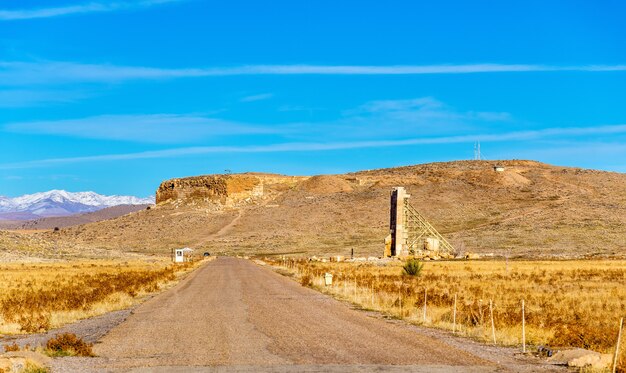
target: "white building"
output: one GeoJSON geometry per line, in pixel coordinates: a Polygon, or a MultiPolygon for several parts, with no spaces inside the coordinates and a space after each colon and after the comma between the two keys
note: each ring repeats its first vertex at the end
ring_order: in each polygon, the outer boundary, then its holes
{"type": "Polygon", "coordinates": [[[174,262],[179,263],[190,261],[192,252],[193,252],[193,249],[186,247],[185,248],[177,249],[174,250],[174,254],[173,259],[174,262]]]}

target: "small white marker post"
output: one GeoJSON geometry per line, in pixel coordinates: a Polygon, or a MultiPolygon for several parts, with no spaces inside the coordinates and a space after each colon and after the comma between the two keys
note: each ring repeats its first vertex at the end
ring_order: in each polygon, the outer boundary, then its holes
{"type": "Polygon", "coordinates": [[[455,294],[454,296],[454,300],[453,317],[453,334],[457,333],[456,332],[456,320],[457,302],[457,294],[455,294]]]}
{"type": "Polygon", "coordinates": [[[525,303],[523,298],[521,302],[522,314],[522,341],[523,353],[527,352],[526,351],[525,329],[525,303]]]}
{"type": "Polygon", "coordinates": [[[497,343],[496,341],[495,326],[493,312],[493,303],[491,299],[490,300],[489,302],[490,310],[491,325],[493,341],[494,345],[498,344],[497,343]]]}
{"type": "Polygon", "coordinates": [[[620,344],[621,340],[621,336],[623,328],[623,323],[624,319],[623,316],[620,320],[620,326],[615,351],[613,365],[612,369],[612,373],[616,372],[617,363],[618,361],[620,344]]]}

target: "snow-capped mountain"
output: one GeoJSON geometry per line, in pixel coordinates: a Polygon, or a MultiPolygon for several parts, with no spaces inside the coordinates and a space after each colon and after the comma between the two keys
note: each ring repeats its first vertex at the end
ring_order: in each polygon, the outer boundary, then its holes
{"type": "Polygon", "coordinates": [[[0,219],[11,220],[25,220],[56,216],[65,216],[95,211],[109,207],[120,205],[130,205],[153,204],[155,198],[140,198],[132,196],[106,196],[98,194],[94,192],[80,192],[74,193],[61,190],[52,190],[52,191],[37,193],[13,198],[9,198],[0,196],[0,219]]]}

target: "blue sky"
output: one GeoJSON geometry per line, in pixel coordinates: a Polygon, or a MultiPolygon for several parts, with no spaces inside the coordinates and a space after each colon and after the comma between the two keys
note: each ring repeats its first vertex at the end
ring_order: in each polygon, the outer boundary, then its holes
{"type": "Polygon", "coordinates": [[[406,1],[241,1],[213,2],[198,0],[47,0],[8,0],[0,5],[0,195],[12,196],[55,188],[73,191],[90,190],[106,194],[151,195],[162,179],[210,173],[258,171],[294,174],[340,173],[357,170],[473,158],[473,142],[480,141],[486,159],[532,159],[554,164],[626,172],[626,5],[620,1],[446,1],[428,2],[406,1]]]}

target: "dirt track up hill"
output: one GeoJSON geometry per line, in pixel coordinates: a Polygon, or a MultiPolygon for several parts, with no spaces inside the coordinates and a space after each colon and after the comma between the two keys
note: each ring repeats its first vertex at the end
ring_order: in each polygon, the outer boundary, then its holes
{"type": "Polygon", "coordinates": [[[278,177],[290,181],[286,184],[273,183],[268,178],[262,189],[257,188],[254,196],[240,195],[240,202],[228,204],[203,200],[180,198],[160,204],[150,210],[141,211],[112,220],[63,229],[58,234],[57,239],[72,245],[110,249],[128,249],[139,252],[169,253],[172,247],[189,246],[209,251],[249,254],[348,254],[352,248],[357,255],[381,255],[384,238],[388,233],[389,196],[392,186],[404,186],[411,195],[411,204],[430,220],[433,225],[461,251],[472,251],[500,255],[541,257],[624,256],[626,248],[626,174],[553,166],[531,161],[500,161],[506,171],[495,172],[491,161],[459,161],[374,170],[341,175],[302,178],[278,177]],[[226,226],[230,226],[221,234],[215,234],[226,226]]]}

